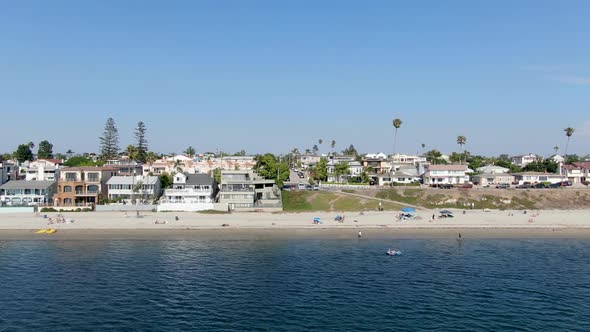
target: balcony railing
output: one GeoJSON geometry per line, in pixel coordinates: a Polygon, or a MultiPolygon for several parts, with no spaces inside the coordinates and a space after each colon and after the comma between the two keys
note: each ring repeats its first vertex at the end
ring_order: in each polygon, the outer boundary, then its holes
{"type": "Polygon", "coordinates": [[[98,195],[99,193],[99,191],[88,191],[80,190],[76,190],[75,193],[77,195],[98,195]]]}
{"type": "Polygon", "coordinates": [[[166,189],[165,191],[166,195],[179,194],[186,194],[184,195],[191,194],[210,194],[212,191],[212,189],[166,189]]]}

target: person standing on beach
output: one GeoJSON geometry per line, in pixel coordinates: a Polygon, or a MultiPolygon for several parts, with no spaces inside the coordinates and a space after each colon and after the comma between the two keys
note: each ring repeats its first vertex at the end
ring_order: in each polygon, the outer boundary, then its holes
{"type": "Polygon", "coordinates": [[[360,230],[358,233],[358,238],[361,238],[362,237],[362,233],[360,230]]]}

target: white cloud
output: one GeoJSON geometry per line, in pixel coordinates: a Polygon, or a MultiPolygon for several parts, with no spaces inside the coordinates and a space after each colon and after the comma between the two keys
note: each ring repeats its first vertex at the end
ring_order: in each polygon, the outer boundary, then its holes
{"type": "Polygon", "coordinates": [[[562,76],[556,77],[557,80],[564,83],[580,85],[590,85],[590,76],[574,76],[570,75],[568,76],[562,76]]]}

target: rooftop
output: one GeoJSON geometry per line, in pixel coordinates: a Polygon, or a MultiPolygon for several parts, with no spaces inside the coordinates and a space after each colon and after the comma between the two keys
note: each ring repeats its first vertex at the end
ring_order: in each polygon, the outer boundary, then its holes
{"type": "Polygon", "coordinates": [[[429,165],[428,168],[429,171],[467,171],[468,169],[466,165],[429,165]]]}
{"type": "Polygon", "coordinates": [[[141,181],[144,184],[151,185],[156,184],[159,180],[159,178],[155,176],[135,176],[137,177],[129,176],[113,176],[108,180],[107,184],[110,185],[114,184],[121,185],[132,185],[137,184],[141,181]]]}
{"type": "Polygon", "coordinates": [[[17,180],[13,180],[8,182],[1,186],[0,185],[0,189],[46,189],[56,183],[55,181],[33,181],[17,180]]]}

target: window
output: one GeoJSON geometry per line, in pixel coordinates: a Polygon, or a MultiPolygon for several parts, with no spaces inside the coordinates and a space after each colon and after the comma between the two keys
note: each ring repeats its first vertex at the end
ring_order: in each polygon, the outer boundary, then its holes
{"type": "Polygon", "coordinates": [[[72,192],[72,186],[64,186],[63,191],[66,192],[72,192]]]}
{"type": "Polygon", "coordinates": [[[96,185],[89,185],[87,188],[89,193],[98,193],[98,186],[96,185]]]}
{"type": "Polygon", "coordinates": [[[70,198],[65,198],[64,201],[64,205],[72,205],[72,199],[70,198]]]}
{"type": "Polygon", "coordinates": [[[89,173],[87,175],[89,183],[90,182],[99,182],[99,173],[89,173]]]}
{"type": "Polygon", "coordinates": [[[75,173],[66,173],[65,175],[66,181],[76,181],[77,177],[77,174],[75,173]]]}

